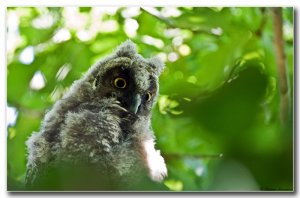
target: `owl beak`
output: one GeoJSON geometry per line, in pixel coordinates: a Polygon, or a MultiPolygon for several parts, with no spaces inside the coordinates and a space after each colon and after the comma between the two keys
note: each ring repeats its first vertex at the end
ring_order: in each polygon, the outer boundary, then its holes
{"type": "Polygon", "coordinates": [[[138,94],[137,94],[133,96],[132,101],[132,102],[129,106],[128,110],[133,113],[136,114],[141,104],[141,96],[138,94]]]}

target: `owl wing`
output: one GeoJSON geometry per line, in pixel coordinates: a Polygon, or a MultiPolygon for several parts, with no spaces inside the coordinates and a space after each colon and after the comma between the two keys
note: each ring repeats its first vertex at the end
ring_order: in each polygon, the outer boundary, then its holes
{"type": "Polygon", "coordinates": [[[38,178],[39,173],[38,169],[32,166],[32,164],[28,165],[27,166],[25,179],[26,187],[27,189],[31,189],[36,180],[36,178],[38,178]]]}
{"type": "MultiPolygon", "coordinates": [[[[54,131],[46,131],[38,133],[33,133],[26,143],[28,148],[28,159],[26,175],[26,185],[28,189],[49,190],[59,190],[61,184],[59,184],[65,177],[70,175],[63,173],[67,171],[65,167],[71,167],[67,165],[69,162],[71,166],[75,163],[87,162],[90,164],[97,164],[96,170],[102,168],[103,154],[111,150],[114,144],[118,144],[122,136],[122,132],[120,125],[122,114],[126,113],[126,110],[120,107],[118,103],[111,100],[104,100],[97,104],[83,103],[74,108],[69,110],[64,116],[64,122],[56,129],[51,129],[54,131]],[[54,132],[59,135],[59,138],[52,142],[45,137],[48,132],[54,132]]],[[[44,128],[48,124],[47,122],[43,124],[44,128]]],[[[107,173],[101,173],[102,177],[107,173]]]]}
{"type": "Polygon", "coordinates": [[[45,173],[45,168],[51,164],[50,162],[51,154],[49,144],[44,135],[44,133],[40,132],[41,133],[37,133],[33,132],[31,136],[26,142],[27,147],[28,149],[27,166],[25,179],[26,187],[29,189],[33,189],[35,185],[39,183],[39,178],[43,178],[43,175],[47,173],[46,171],[45,173]]]}

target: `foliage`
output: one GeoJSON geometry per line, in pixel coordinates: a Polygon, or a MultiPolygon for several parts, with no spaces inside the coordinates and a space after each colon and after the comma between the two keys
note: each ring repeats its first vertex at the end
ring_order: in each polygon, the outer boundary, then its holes
{"type": "Polygon", "coordinates": [[[7,104],[17,117],[16,121],[7,123],[8,190],[20,190],[24,178],[26,159],[25,141],[33,131],[38,131],[44,114],[56,100],[60,98],[74,80],[78,79],[97,60],[112,52],[115,47],[128,38],[132,39],[137,45],[140,53],[146,57],[157,55],[165,61],[167,67],[160,79],[160,96],[154,109],[152,122],[157,138],[157,146],[166,160],[170,177],[163,183],[172,190],[185,191],[230,190],[293,190],[293,56],[293,8],[283,8],[284,37],[290,100],[288,123],[282,124],[279,119],[279,106],[280,96],[278,88],[278,74],[273,40],[274,38],[271,8],[195,8],[189,7],[167,8],[140,8],[136,7],[120,8],[82,7],[50,8],[10,7],[7,13],[8,24],[7,43],[7,104]]]}

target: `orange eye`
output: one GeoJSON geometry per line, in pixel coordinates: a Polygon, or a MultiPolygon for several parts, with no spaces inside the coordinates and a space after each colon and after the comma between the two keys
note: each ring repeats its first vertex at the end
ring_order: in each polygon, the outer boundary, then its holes
{"type": "Polygon", "coordinates": [[[124,89],[127,85],[126,80],[125,79],[121,77],[116,77],[118,78],[115,78],[114,82],[114,86],[118,88],[124,89]]]}
{"type": "Polygon", "coordinates": [[[149,92],[148,91],[146,95],[145,98],[146,96],[146,101],[150,101],[152,97],[152,94],[149,92]]]}

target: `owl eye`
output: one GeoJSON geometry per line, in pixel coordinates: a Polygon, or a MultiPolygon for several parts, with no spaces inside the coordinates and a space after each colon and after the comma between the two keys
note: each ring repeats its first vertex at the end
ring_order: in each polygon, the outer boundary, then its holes
{"type": "Polygon", "coordinates": [[[147,92],[145,97],[146,101],[150,101],[152,97],[152,94],[149,92],[147,92]]]}
{"type": "Polygon", "coordinates": [[[114,85],[115,87],[123,89],[124,88],[127,86],[126,80],[125,79],[121,77],[118,77],[114,79],[114,85]]]}

